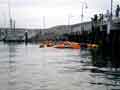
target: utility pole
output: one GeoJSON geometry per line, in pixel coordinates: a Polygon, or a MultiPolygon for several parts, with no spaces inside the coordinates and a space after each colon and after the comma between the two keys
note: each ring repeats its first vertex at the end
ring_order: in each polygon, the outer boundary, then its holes
{"type": "Polygon", "coordinates": [[[46,19],[44,15],[42,20],[43,24],[43,28],[41,33],[42,33],[43,36],[45,34],[44,30],[46,26],[46,19]]]}
{"type": "Polygon", "coordinates": [[[112,10],[113,12],[113,0],[111,0],[111,20],[112,18],[113,14],[112,10]]]}
{"type": "Polygon", "coordinates": [[[9,18],[10,30],[12,30],[12,22],[11,9],[11,5],[10,0],[8,0],[8,10],[9,18]]]}
{"type": "Polygon", "coordinates": [[[71,15],[68,15],[68,32],[72,32],[71,29],[71,25],[70,27],[71,21],[71,15]]]}
{"type": "Polygon", "coordinates": [[[82,23],[84,19],[84,6],[86,9],[87,7],[88,9],[87,4],[86,2],[82,2],[81,0],[82,5],[81,16],[81,31],[85,30],[84,29],[83,25],[82,24],[82,23]]]}
{"type": "Polygon", "coordinates": [[[46,19],[44,15],[43,17],[43,26],[44,30],[46,26],[46,19]]]}
{"type": "Polygon", "coordinates": [[[71,14],[69,14],[68,17],[68,32],[69,30],[71,34],[72,32],[72,28],[71,23],[72,25],[71,21],[73,20],[71,20],[74,16],[71,14]]]}

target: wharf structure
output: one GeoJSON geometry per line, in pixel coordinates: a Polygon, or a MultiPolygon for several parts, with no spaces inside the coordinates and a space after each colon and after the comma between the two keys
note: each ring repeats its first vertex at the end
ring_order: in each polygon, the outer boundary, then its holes
{"type": "MultiPolygon", "coordinates": [[[[13,29],[7,28],[0,28],[0,40],[11,41],[20,41],[31,40],[35,41],[33,40],[49,39],[51,38],[53,40],[57,38],[60,39],[58,38],[64,37],[62,38],[66,37],[70,40],[80,42],[91,42],[92,40],[92,43],[97,41],[99,39],[103,39],[99,37],[106,36],[107,34],[107,27],[108,23],[107,20],[103,20],[103,21],[94,22],[92,21],[81,23],[70,25],[66,25],[56,26],[51,28],[45,29],[34,29],[18,28],[13,29]]],[[[115,34],[119,34],[120,30],[120,18],[118,17],[119,18],[114,18],[112,19],[112,23],[110,25],[110,35],[113,35],[113,33],[115,34]]],[[[103,38],[104,40],[104,37],[103,38]]]]}
{"type": "Polygon", "coordinates": [[[105,39],[105,36],[111,36],[111,34],[113,38],[114,37],[113,34],[117,33],[117,35],[120,31],[120,17],[113,17],[110,23],[110,25],[107,18],[103,18],[105,19],[99,21],[99,20],[87,22],[82,23],[78,24],[75,24],[71,26],[71,35],[69,35],[69,39],[74,41],[81,42],[89,42],[94,43],[100,40],[105,39]]]}

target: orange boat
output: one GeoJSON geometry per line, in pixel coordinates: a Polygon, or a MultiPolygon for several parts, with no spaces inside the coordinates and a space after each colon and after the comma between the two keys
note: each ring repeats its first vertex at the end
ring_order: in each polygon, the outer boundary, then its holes
{"type": "Polygon", "coordinates": [[[66,41],[62,43],[54,46],[52,47],[57,48],[69,48],[76,49],[80,49],[80,44],[75,42],[72,42],[66,41]]]}

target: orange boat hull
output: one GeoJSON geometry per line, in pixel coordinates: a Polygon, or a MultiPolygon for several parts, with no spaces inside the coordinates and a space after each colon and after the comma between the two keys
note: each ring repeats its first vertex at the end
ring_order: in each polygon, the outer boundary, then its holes
{"type": "Polygon", "coordinates": [[[72,43],[67,45],[65,44],[63,44],[55,45],[54,48],[67,48],[76,49],[80,49],[80,44],[76,43],[72,43]]]}
{"type": "Polygon", "coordinates": [[[78,44],[70,46],[74,49],[80,49],[80,45],[76,45],[78,44]]]}

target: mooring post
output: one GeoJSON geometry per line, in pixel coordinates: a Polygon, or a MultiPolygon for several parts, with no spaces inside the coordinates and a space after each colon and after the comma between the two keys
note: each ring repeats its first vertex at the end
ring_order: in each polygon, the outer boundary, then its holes
{"type": "Polygon", "coordinates": [[[29,32],[25,31],[25,43],[29,42],[28,41],[28,33],[29,32]]]}

